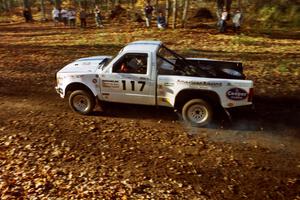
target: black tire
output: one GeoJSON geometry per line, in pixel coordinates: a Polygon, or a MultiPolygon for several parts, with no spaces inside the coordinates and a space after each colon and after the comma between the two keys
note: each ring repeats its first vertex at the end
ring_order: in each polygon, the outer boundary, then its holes
{"type": "Polygon", "coordinates": [[[93,110],[95,106],[95,98],[90,92],[83,90],[76,90],[72,92],[69,97],[69,104],[71,108],[73,111],[83,115],[87,115],[91,113],[93,110]]]}
{"type": "Polygon", "coordinates": [[[182,109],[182,116],[184,120],[193,126],[200,127],[202,127],[210,123],[212,119],[213,114],[213,110],[210,104],[205,101],[201,99],[193,99],[187,102],[186,102],[182,109]]]}

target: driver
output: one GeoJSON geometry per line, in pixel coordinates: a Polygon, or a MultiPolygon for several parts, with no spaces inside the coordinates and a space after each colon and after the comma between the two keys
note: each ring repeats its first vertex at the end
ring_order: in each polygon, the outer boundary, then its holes
{"type": "Polygon", "coordinates": [[[142,58],[136,58],[137,72],[141,74],[146,74],[147,66],[146,66],[144,58],[140,57],[142,58]]]}
{"type": "Polygon", "coordinates": [[[124,73],[128,73],[131,72],[131,68],[128,61],[128,58],[125,58],[123,61],[122,66],[121,64],[120,72],[124,73]]]}
{"type": "Polygon", "coordinates": [[[126,62],[122,63],[120,70],[122,73],[128,73],[129,72],[129,68],[128,68],[126,63],[124,63],[126,62]]]}

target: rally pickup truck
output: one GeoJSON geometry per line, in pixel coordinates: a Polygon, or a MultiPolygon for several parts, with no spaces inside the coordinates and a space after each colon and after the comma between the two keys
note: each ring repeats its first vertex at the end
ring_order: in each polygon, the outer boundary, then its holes
{"type": "Polygon", "coordinates": [[[216,108],[221,108],[226,111],[230,108],[235,107],[248,106],[252,104],[253,88],[253,82],[244,78],[242,63],[195,58],[186,58],[176,53],[168,48],[160,41],[137,41],[128,44],[115,56],[99,56],[83,58],[77,60],[69,64],[56,73],[56,77],[57,83],[56,90],[62,98],[69,97],[69,104],[72,110],[81,114],[86,115],[91,113],[97,102],[100,106],[105,102],[111,102],[171,107],[180,113],[185,121],[194,126],[204,126],[210,123],[216,108]]]}

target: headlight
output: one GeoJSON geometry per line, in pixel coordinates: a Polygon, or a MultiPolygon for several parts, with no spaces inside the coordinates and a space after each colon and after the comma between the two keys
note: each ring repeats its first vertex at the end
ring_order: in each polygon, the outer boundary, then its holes
{"type": "Polygon", "coordinates": [[[59,84],[61,83],[63,78],[59,76],[56,74],[56,79],[57,85],[61,85],[59,84]]]}

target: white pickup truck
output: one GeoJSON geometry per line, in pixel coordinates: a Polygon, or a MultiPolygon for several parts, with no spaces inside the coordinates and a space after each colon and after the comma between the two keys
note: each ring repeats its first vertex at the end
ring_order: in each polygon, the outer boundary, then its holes
{"type": "Polygon", "coordinates": [[[69,99],[69,104],[73,111],[86,115],[92,112],[97,102],[101,107],[101,102],[112,102],[172,107],[181,113],[184,120],[194,126],[202,126],[206,125],[211,121],[215,108],[219,107],[225,109],[233,107],[248,106],[252,104],[253,88],[253,81],[245,79],[241,62],[232,62],[193,58],[185,58],[169,49],[161,41],[138,41],[130,43],[122,49],[115,57],[107,56],[100,56],[84,58],[79,59],[69,64],[56,73],[56,77],[57,83],[56,90],[63,99],[66,95],[69,99]]]}

